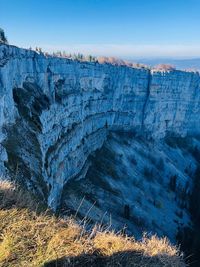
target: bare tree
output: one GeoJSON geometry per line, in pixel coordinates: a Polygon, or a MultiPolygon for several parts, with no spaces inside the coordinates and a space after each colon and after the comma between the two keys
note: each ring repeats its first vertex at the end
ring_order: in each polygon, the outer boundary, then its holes
{"type": "Polygon", "coordinates": [[[173,65],[167,64],[159,64],[154,67],[154,68],[158,70],[162,70],[169,71],[175,70],[175,67],[173,65]]]}

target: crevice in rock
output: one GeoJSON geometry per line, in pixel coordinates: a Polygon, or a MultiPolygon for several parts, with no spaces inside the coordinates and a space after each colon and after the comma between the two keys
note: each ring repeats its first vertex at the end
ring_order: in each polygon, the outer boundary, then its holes
{"type": "Polygon", "coordinates": [[[146,95],[142,110],[142,121],[141,126],[142,130],[145,130],[145,122],[144,124],[145,120],[146,112],[149,99],[150,93],[151,83],[152,79],[152,75],[150,69],[148,72],[148,81],[147,86],[146,95]]]}

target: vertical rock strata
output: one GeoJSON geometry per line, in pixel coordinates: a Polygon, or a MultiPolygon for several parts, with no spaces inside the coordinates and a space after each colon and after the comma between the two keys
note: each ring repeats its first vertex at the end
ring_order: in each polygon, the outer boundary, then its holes
{"type": "Polygon", "coordinates": [[[200,79],[198,73],[175,71],[165,72],[143,69],[135,69],[123,66],[73,61],[66,59],[51,57],[46,57],[33,51],[0,44],[0,169],[3,174],[8,171],[14,175],[20,174],[28,186],[39,192],[48,202],[51,207],[56,208],[64,185],[68,180],[78,176],[84,176],[87,171],[89,161],[87,160],[90,154],[103,145],[109,129],[122,129],[127,130],[132,129],[150,135],[154,138],[160,139],[169,131],[182,135],[199,133],[200,105],[200,79]]]}

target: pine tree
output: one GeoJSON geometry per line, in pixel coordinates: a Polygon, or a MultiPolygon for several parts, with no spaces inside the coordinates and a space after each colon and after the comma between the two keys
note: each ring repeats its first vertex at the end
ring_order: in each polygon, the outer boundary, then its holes
{"type": "Polygon", "coordinates": [[[93,58],[90,54],[88,57],[88,61],[91,62],[92,62],[93,58]]]}
{"type": "Polygon", "coordinates": [[[3,29],[1,27],[0,29],[0,43],[8,44],[8,42],[3,29]]]}

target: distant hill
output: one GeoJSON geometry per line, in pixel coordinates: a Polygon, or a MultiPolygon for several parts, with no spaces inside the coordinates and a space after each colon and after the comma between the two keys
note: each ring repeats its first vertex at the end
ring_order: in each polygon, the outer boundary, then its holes
{"type": "Polygon", "coordinates": [[[130,60],[134,62],[136,61],[150,66],[154,66],[158,64],[163,64],[161,63],[173,65],[178,69],[184,70],[187,69],[191,69],[200,70],[200,58],[186,59],[171,59],[157,58],[154,58],[150,59],[144,59],[130,60]]]}

